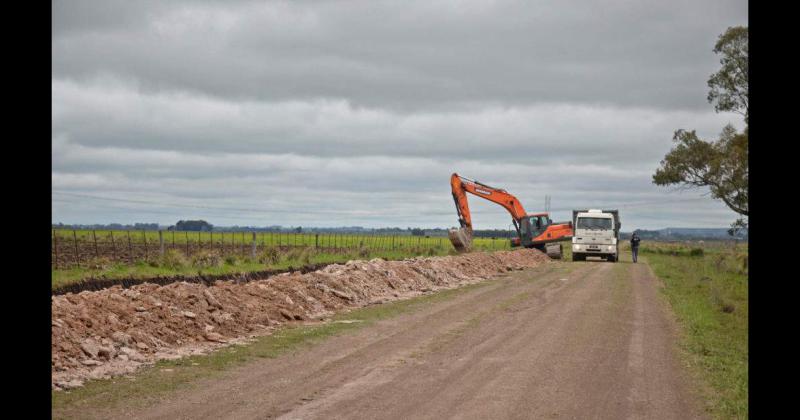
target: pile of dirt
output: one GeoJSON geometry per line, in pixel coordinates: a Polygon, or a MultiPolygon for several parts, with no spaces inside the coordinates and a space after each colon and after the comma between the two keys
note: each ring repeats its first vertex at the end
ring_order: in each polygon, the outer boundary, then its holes
{"type": "Polygon", "coordinates": [[[120,286],[52,297],[52,369],[54,390],[80,387],[87,378],[99,379],[131,373],[141,366],[160,360],[204,353],[216,348],[268,333],[280,324],[324,319],[336,312],[417,295],[426,292],[473,283],[503,272],[540,265],[550,259],[537,250],[523,249],[492,253],[473,253],[457,256],[416,258],[399,261],[371,260],[334,264],[310,273],[287,273],[251,282],[218,281],[211,285],[183,282],[161,285],[147,283],[124,289],[120,286]]]}

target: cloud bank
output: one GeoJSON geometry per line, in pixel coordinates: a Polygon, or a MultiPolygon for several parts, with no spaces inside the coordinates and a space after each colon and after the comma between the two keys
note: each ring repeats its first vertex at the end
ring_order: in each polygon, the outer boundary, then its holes
{"type": "MultiPolygon", "coordinates": [[[[695,128],[701,136],[714,137],[726,123],[743,126],[736,114],[715,114],[706,100],[706,79],[719,66],[710,48],[727,26],[747,23],[747,2],[609,2],[581,5],[558,2],[200,2],[54,2],[52,103],[53,219],[70,223],[154,221],[173,224],[178,218],[202,217],[215,224],[331,226],[340,225],[445,227],[457,223],[447,179],[452,171],[504,188],[517,195],[530,211],[541,211],[545,195],[551,195],[554,219],[567,219],[571,208],[620,206],[627,228],[726,226],[736,216],[722,204],[700,196],[702,191],[680,193],[653,186],[649,178],[670,146],[674,129],[695,128]]],[[[510,219],[500,207],[473,199],[476,227],[507,228],[510,219]]]]}

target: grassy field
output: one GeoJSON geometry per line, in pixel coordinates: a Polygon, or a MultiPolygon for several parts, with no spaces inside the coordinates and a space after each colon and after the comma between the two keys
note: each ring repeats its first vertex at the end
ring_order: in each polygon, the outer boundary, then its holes
{"type": "MultiPolygon", "coordinates": [[[[93,245],[95,241],[105,245],[115,244],[123,252],[129,240],[134,244],[147,243],[155,247],[163,240],[168,245],[205,244],[210,249],[212,244],[219,248],[249,246],[254,239],[258,245],[271,246],[315,246],[327,248],[355,248],[363,246],[380,249],[438,246],[449,244],[448,237],[431,237],[400,235],[312,233],[256,232],[254,237],[253,232],[188,232],[162,231],[159,236],[159,231],[113,230],[79,230],[53,229],[51,241],[59,243],[62,248],[69,250],[74,241],[81,245],[93,245]]],[[[509,247],[508,238],[473,238],[477,247],[509,247]]]]}
{"type": "MultiPolygon", "coordinates": [[[[275,269],[298,268],[304,265],[326,263],[343,263],[349,260],[379,258],[394,260],[418,256],[435,256],[450,255],[455,253],[448,239],[443,238],[396,239],[396,248],[385,248],[379,245],[382,242],[390,242],[390,238],[372,238],[373,242],[365,241],[364,245],[354,248],[317,248],[313,245],[297,246],[287,246],[267,245],[259,248],[254,259],[249,251],[244,254],[222,254],[217,250],[200,250],[188,255],[179,248],[168,249],[163,256],[157,254],[146,260],[139,260],[132,263],[116,261],[103,257],[91,257],[84,264],[67,268],[51,269],[51,287],[57,287],[94,277],[117,278],[143,278],[174,275],[209,275],[241,273],[275,269]]],[[[474,244],[476,250],[494,250],[509,249],[508,242],[500,239],[476,238],[474,244]]],[[[354,234],[352,238],[345,238],[341,240],[356,243],[359,237],[354,234]]],[[[308,238],[314,239],[314,235],[306,235],[306,243],[308,238]]]]}
{"type": "Polygon", "coordinates": [[[748,252],[746,244],[733,245],[719,242],[685,244],[670,244],[647,242],[640,247],[640,257],[651,266],[656,275],[663,280],[666,286],[663,291],[682,327],[682,345],[685,361],[698,380],[703,384],[707,409],[715,418],[734,419],[748,419],[748,252]]]}

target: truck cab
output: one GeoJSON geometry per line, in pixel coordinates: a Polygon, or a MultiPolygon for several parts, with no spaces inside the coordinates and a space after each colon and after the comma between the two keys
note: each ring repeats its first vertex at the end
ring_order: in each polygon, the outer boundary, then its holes
{"type": "Polygon", "coordinates": [[[574,235],[572,239],[572,261],[584,261],[588,255],[604,258],[612,263],[618,261],[619,255],[619,236],[620,226],[618,210],[585,209],[587,210],[573,210],[573,217],[574,235]]]}

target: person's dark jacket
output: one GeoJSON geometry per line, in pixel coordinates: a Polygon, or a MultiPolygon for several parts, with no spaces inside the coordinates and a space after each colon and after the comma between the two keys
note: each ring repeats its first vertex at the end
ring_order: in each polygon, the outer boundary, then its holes
{"type": "Polygon", "coordinates": [[[638,248],[639,246],[640,238],[637,236],[632,236],[630,241],[632,249],[633,248],[638,248]]]}

